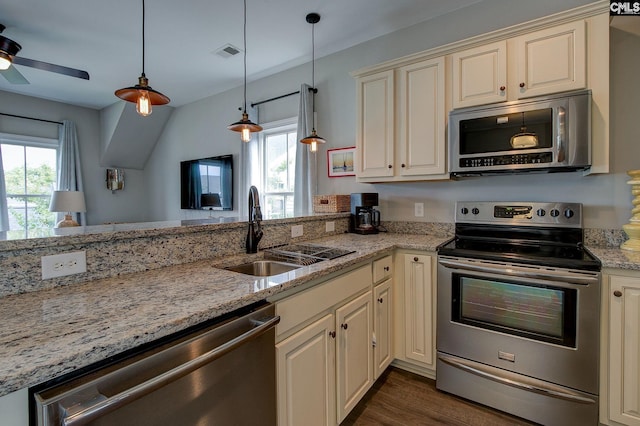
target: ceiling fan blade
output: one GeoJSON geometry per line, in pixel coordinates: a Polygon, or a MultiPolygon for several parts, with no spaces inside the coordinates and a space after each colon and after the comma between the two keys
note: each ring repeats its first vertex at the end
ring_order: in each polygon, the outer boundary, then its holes
{"type": "Polygon", "coordinates": [[[0,71],[0,72],[7,81],[12,84],[29,84],[29,81],[12,65],[6,70],[0,71]]]}
{"type": "Polygon", "coordinates": [[[85,71],[45,62],[26,58],[17,56],[13,56],[13,63],[38,69],[57,73],[73,77],[89,80],[89,74],[85,71]]]}

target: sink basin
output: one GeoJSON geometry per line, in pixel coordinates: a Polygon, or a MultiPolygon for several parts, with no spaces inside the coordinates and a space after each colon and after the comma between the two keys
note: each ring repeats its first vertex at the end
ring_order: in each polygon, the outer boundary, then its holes
{"type": "Polygon", "coordinates": [[[263,277],[276,275],[294,270],[299,268],[302,266],[283,262],[268,260],[261,260],[224,268],[226,269],[235,272],[243,273],[244,274],[263,277]]]}

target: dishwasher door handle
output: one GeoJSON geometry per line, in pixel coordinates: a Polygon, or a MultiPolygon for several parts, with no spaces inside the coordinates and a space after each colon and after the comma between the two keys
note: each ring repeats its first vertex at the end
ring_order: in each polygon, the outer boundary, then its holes
{"type": "Polygon", "coordinates": [[[99,402],[86,409],[62,419],[62,425],[67,426],[73,426],[82,425],[113,411],[118,408],[132,401],[149,394],[158,389],[185,376],[230,352],[242,345],[258,337],[277,325],[281,319],[278,315],[263,321],[254,321],[258,326],[189,361],[122,392],[99,402]]]}

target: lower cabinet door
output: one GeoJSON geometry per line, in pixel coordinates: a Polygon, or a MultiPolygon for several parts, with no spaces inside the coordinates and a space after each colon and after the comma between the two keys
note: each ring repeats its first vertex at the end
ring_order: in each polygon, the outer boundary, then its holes
{"type": "MultiPolygon", "coordinates": [[[[336,424],[335,361],[335,322],[333,314],[328,314],[305,328],[276,345],[278,408],[278,424],[290,426],[323,426],[336,424]]],[[[247,409],[251,409],[249,397],[247,409]]]]}
{"type": "Polygon", "coordinates": [[[377,285],[374,289],[374,345],[374,379],[377,379],[393,360],[393,351],[392,332],[393,334],[392,311],[393,304],[392,295],[392,280],[389,279],[377,285]]]}
{"type": "Polygon", "coordinates": [[[404,254],[404,297],[405,319],[405,355],[408,359],[416,361],[429,368],[435,368],[434,301],[434,290],[432,281],[431,256],[424,255],[404,254]]]}
{"type": "Polygon", "coordinates": [[[372,300],[372,293],[370,291],[346,304],[336,310],[336,327],[337,335],[336,340],[337,378],[338,424],[342,421],[364,395],[373,383],[372,346],[372,336],[373,332],[371,308],[372,300]]]}

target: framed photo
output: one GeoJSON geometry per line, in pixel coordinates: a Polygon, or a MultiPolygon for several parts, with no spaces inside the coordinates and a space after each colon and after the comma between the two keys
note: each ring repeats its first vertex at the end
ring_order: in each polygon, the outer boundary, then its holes
{"type": "Polygon", "coordinates": [[[355,176],[355,147],[332,149],[327,150],[328,177],[332,177],[355,176]]]}

